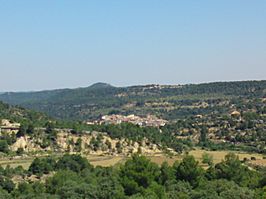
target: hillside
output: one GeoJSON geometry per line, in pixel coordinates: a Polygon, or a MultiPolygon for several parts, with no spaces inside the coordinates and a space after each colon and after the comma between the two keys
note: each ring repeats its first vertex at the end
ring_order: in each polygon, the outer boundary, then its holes
{"type": "Polygon", "coordinates": [[[142,115],[153,114],[164,119],[173,120],[199,114],[208,114],[214,112],[221,103],[224,103],[223,110],[219,109],[222,114],[229,110],[231,104],[239,99],[262,98],[266,96],[266,81],[244,81],[240,82],[221,82],[200,84],[180,85],[153,85],[122,87],[114,87],[108,84],[102,83],[98,83],[86,88],[68,89],[63,89],[47,91],[15,93],[5,93],[0,95],[0,100],[10,104],[17,105],[34,110],[46,113],[50,116],[57,118],[71,120],[82,120],[95,119],[102,115],[109,114],[131,114],[142,115]]]}
{"type": "Polygon", "coordinates": [[[154,85],[119,88],[100,83],[87,88],[57,90],[28,93],[8,93],[2,95],[3,98],[8,97],[12,101],[39,111],[38,107],[50,114],[65,119],[80,119],[97,118],[100,114],[121,113],[154,114],[172,120],[161,126],[153,127],[132,123],[127,119],[136,117],[128,116],[124,122],[115,124],[101,123],[90,123],[51,119],[43,113],[0,102],[0,119],[9,120],[20,128],[4,128],[0,129],[0,198],[17,198],[17,195],[22,195],[26,198],[34,198],[41,193],[41,198],[84,198],[91,193],[92,198],[123,198],[204,198],[208,195],[212,198],[218,198],[219,194],[227,196],[219,198],[264,198],[265,180],[264,163],[266,151],[266,112],[265,81],[259,82],[239,82],[176,86],[166,86],[154,85]],[[82,109],[85,103],[92,103],[89,109],[82,109]],[[233,153],[228,153],[233,150],[242,155],[241,159],[233,153]],[[76,116],[77,112],[77,106],[82,114],[76,116]],[[216,157],[222,153],[227,153],[223,157],[216,157]],[[87,161],[100,165],[95,167],[87,161]],[[166,158],[169,162],[162,163],[166,158]]]}
{"type": "Polygon", "coordinates": [[[44,125],[45,123],[46,122],[50,120],[50,118],[46,115],[42,113],[30,110],[16,106],[9,105],[0,101],[0,119],[7,119],[13,122],[24,123],[30,123],[28,122],[34,123],[37,125],[44,125]]]}
{"type": "Polygon", "coordinates": [[[0,157],[3,155],[16,155],[17,150],[21,150],[30,154],[33,152],[40,153],[49,151],[53,153],[62,152],[81,152],[90,154],[93,153],[100,155],[107,154],[111,155],[118,154],[127,155],[140,150],[144,153],[152,154],[158,152],[166,151],[168,147],[177,152],[182,152],[183,148],[182,140],[178,141],[172,134],[167,132],[162,134],[158,128],[150,127],[142,127],[129,123],[123,123],[119,125],[88,125],[84,123],[76,122],[70,122],[62,120],[57,120],[49,117],[42,113],[15,106],[9,105],[0,101],[0,157]]]}

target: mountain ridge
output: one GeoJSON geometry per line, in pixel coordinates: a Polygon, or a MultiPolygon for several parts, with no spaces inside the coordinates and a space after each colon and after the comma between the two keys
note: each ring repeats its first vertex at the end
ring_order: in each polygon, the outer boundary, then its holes
{"type": "MultiPolygon", "coordinates": [[[[225,82],[217,82],[198,84],[172,85],[165,85],[153,84],[125,87],[115,87],[109,84],[100,82],[87,87],[72,89],[62,89],[32,92],[19,92],[5,93],[0,95],[0,100],[13,105],[17,105],[34,110],[43,112],[52,117],[61,119],[80,120],[94,119],[99,117],[99,115],[116,113],[123,114],[135,114],[139,115],[154,114],[160,117],[171,119],[182,115],[182,113],[192,115],[192,111],[187,108],[184,109],[184,106],[189,107],[188,104],[200,103],[211,99],[220,100],[243,97],[253,97],[255,96],[264,97],[266,92],[266,79],[259,81],[247,81],[225,82]]],[[[204,108],[199,108],[193,111],[200,114],[204,108]]],[[[209,108],[209,111],[214,111],[209,108]]]]}

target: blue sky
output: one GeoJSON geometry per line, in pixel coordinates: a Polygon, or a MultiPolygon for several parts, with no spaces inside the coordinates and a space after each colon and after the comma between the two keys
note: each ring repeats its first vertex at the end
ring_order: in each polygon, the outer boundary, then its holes
{"type": "Polygon", "coordinates": [[[225,0],[221,1],[205,0],[90,0],[31,0],[13,0],[0,0],[0,91],[17,91],[36,90],[71,87],[84,87],[96,82],[106,82],[118,86],[122,86],[153,83],[166,84],[194,83],[216,81],[259,79],[266,79],[266,0],[225,0]]]}

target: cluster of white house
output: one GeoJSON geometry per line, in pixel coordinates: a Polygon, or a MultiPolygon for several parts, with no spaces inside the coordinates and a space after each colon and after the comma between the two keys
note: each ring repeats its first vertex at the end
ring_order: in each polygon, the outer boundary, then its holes
{"type": "Polygon", "coordinates": [[[113,114],[114,115],[106,115],[101,117],[101,119],[93,122],[87,122],[87,124],[115,124],[126,123],[130,123],[135,124],[141,126],[147,126],[156,127],[165,126],[167,122],[166,120],[160,119],[155,116],[151,115],[149,115],[146,117],[140,117],[133,114],[131,115],[126,116],[113,114]]]}

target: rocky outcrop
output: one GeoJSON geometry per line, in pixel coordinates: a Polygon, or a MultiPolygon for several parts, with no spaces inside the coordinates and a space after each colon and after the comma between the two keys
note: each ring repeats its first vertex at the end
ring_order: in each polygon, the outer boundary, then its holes
{"type": "Polygon", "coordinates": [[[56,140],[49,145],[44,147],[43,142],[45,141],[39,136],[34,137],[25,136],[18,138],[14,144],[9,148],[13,151],[17,151],[20,147],[26,152],[46,151],[67,152],[81,152],[86,154],[103,155],[129,155],[133,153],[140,153],[150,155],[162,152],[157,145],[152,143],[145,139],[140,142],[134,142],[127,139],[111,139],[106,133],[96,132],[84,132],[81,134],[72,134],[70,130],[58,130],[56,140]]]}
{"type": "Polygon", "coordinates": [[[37,141],[32,139],[28,136],[22,136],[24,137],[17,138],[16,142],[10,147],[10,150],[15,151],[16,151],[20,148],[22,148],[25,152],[29,152],[38,151],[42,150],[40,146],[35,142],[37,141]]]}

